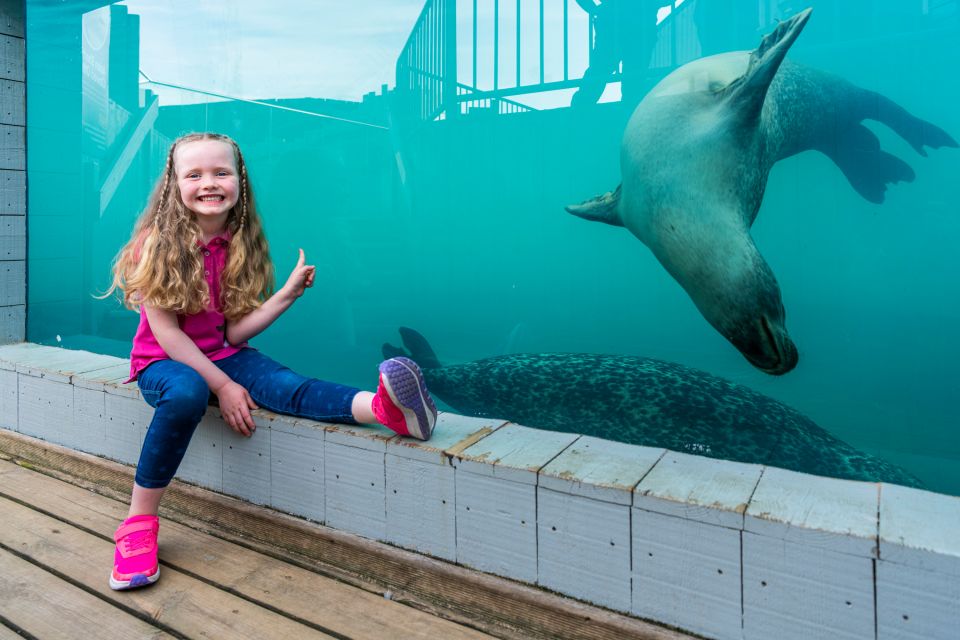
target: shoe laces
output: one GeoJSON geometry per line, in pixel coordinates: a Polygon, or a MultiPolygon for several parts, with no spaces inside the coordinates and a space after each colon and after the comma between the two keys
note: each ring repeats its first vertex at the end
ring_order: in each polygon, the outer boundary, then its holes
{"type": "Polygon", "coordinates": [[[152,530],[130,533],[120,541],[126,554],[131,555],[148,551],[156,544],[156,537],[152,530]]]}

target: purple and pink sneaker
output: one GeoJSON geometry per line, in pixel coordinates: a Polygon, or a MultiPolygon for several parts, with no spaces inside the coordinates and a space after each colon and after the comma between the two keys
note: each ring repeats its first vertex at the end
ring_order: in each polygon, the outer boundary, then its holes
{"type": "Polygon", "coordinates": [[[114,534],[116,545],[113,570],[109,582],[111,589],[122,590],[145,586],[156,582],[159,578],[158,550],[157,537],[159,526],[158,516],[148,515],[138,515],[126,519],[114,534]]]}
{"type": "Polygon", "coordinates": [[[425,440],[430,439],[437,417],[437,409],[427,389],[421,372],[416,363],[406,357],[395,357],[382,362],[379,366],[380,375],[378,388],[372,403],[374,415],[380,423],[399,434],[425,440]]]}

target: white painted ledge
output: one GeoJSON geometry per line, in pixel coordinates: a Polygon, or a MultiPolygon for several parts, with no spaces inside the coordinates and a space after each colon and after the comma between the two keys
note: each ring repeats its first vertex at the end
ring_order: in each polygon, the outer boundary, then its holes
{"type": "MultiPolygon", "coordinates": [[[[839,480],[530,428],[501,421],[442,414],[432,440],[425,443],[396,436],[383,428],[327,424],[257,411],[255,436],[243,439],[227,427],[212,407],[194,435],[178,475],[181,479],[337,528],[485,571],[538,585],[580,599],[713,638],[953,638],[960,622],[960,499],[892,485],[839,480]]],[[[0,427],[134,465],[152,414],[135,385],[123,385],[129,371],[126,359],[23,343],[0,347],[0,427]]]]}

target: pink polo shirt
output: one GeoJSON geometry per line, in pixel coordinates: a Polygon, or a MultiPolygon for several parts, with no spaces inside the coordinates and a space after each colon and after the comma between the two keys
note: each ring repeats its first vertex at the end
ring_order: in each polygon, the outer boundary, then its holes
{"type": "MultiPolygon", "coordinates": [[[[177,316],[179,326],[184,333],[192,339],[203,353],[212,361],[223,359],[240,351],[247,343],[232,347],[227,343],[225,332],[226,327],[225,318],[221,311],[220,300],[220,282],[221,274],[225,267],[229,247],[230,235],[228,231],[213,238],[205,245],[198,242],[197,250],[203,253],[204,274],[209,288],[211,304],[206,310],[197,314],[177,316]]],[[[147,315],[141,307],[140,320],[133,342],[130,360],[131,365],[129,382],[135,380],[141,371],[153,362],[170,358],[157,341],[150,327],[147,315]]]]}

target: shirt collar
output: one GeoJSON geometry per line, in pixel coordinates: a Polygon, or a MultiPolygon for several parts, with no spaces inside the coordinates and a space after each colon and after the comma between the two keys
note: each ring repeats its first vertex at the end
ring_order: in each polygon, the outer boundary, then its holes
{"type": "Polygon", "coordinates": [[[202,239],[197,239],[197,246],[202,247],[225,246],[229,245],[232,235],[228,228],[224,230],[224,231],[214,236],[205,244],[203,243],[202,239]]]}

